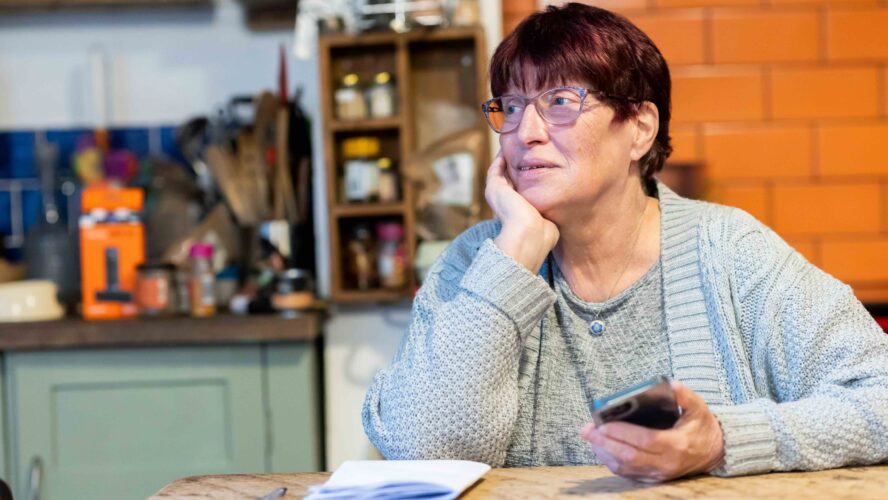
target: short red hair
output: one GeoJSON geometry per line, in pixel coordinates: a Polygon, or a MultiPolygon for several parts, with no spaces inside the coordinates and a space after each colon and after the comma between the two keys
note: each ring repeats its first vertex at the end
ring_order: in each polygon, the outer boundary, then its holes
{"type": "Polygon", "coordinates": [[[649,37],[624,17],[600,8],[572,2],[560,7],[551,6],[526,18],[500,43],[490,63],[491,92],[495,96],[503,95],[510,87],[528,91],[564,84],[570,81],[585,82],[609,96],[600,98],[615,111],[615,120],[622,122],[637,115],[637,102],[649,101],[659,110],[659,130],[652,148],[640,161],[642,183],[650,193],[654,190],[653,175],[661,169],[672,150],[669,134],[671,107],[671,79],[666,61],[649,37]]]}

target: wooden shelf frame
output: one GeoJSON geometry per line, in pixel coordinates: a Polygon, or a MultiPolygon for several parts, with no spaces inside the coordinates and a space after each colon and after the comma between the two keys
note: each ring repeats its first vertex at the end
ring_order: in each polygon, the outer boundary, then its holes
{"type": "MultiPolygon", "coordinates": [[[[339,183],[342,175],[337,152],[339,141],[345,134],[376,133],[396,133],[398,138],[399,166],[406,164],[417,145],[411,83],[411,47],[426,42],[454,42],[471,44],[475,65],[476,86],[474,92],[479,106],[477,126],[486,132],[486,125],[480,113],[480,103],[487,92],[485,75],[487,57],[483,31],[480,26],[412,30],[407,33],[373,33],[358,35],[334,34],[321,36],[318,44],[326,183],[326,192],[329,206],[328,223],[330,242],[331,300],[335,302],[366,302],[373,301],[392,302],[412,298],[416,280],[413,264],[416,252],[416,216],[413,206],[414,193],[412,186],[401,177],[401,201],[393,203],[346,204],[339,199],[339,183]],[[404,226],[407,258],[407,286],[403,289],[391,290],[387,289],[355,290],[344,287],[343,253],[348,235],[340,234],[343,219],[400,219],[404,226]],[[349,121],[335,119],[333,93],[336,82],[333,75],[334,59],[338,53],[360,54],[363,49],[370,53],[394,52],[395,78],[398,95],[398,115],[391,118],[349,121]]],[[[485,157],[489,157],[489,152],[485,146],[485,157]]]]}

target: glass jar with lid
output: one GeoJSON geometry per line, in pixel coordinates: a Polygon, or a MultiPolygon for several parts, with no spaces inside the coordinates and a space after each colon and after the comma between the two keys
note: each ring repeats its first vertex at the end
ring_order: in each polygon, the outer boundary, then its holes
{"type": "Polygon", "coordinates": [[[379,184],[380,178],[378,164],[378,158],[381,147],[379,138],[370,136],[345,139],[342,144],[342,154],[344,161],[344,198],[346,202],[365,202],[377,200],[379,196],[379,184]]]}
{"type": "Polygon", "coordinates": [[[367,116],[365,97],[360,85],[360,80],[357,73],[349,73],[344,76],[334,94],[335,107],[337,118],[343,120],[357,120],[366,118],[367,116]]]}
{"type": "Polygon", "coordinates": [[[383,71],[376,74],[372,85],[368,88],[366,93],[369,106],[369,115],[373,118],[386,118],[395,116],[397,107],[397,95],[396,88],[391,73],[383,71]]]}

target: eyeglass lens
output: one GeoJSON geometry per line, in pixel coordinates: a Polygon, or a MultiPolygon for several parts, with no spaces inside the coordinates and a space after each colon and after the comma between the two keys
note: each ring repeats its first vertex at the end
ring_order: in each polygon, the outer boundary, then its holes
{"type": "Polygon", "coordinates": [[[571,123],[579,117],[582,109],[582,97],[579,91],[566,88],[556,88],[548,91],[533,99],[517,96],[508,95],[490,100],[486,109],[487,119],[493,129],[498,132],[507,132],[517,127],[522,119],[524,111],[528,103],[532,102],[540,116],[549,123],[557,125],[571,123]]]}

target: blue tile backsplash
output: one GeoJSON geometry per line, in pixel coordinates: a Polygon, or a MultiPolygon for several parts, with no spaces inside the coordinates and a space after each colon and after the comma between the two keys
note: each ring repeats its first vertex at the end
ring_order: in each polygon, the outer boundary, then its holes
{"type": "MultiPolygon", "coordinates": [[[[10,192],[5,181],[30,179],[37,180],[39,176],[35,162],[34,146],[37,130],[15,130],[13,131],[0,131],[0,235],[7,243],[6,256],[11,260],[17,260],[21,257],[19,249],[9,245],[9,237],[13,232],[10,192]]],[[[159,132],[159,148],[161,153],[183,164],[187,164],[174,142],[174,126],[149,128],[118,128],[109,130],[110,146],[112,150],[128,150],[134,153],[140,160],[149,156],[151,152],[150,134],[159,132]]],[[[47,141],[59,145],[59,163],[57,167],[57,179],[71,179],[75,177],[73,169],[73,156],[78,138],[91,133],[90,129],[82,129],[44,130],[47,141]]],[[[37,220],[41,212],[41,198],[36,182],[30,182],[30,188],[23,191],[21,196],[24,233],[37,220]]],[[[60,198],[60,206],[64,215],[65,208],[60,198]]]]}

